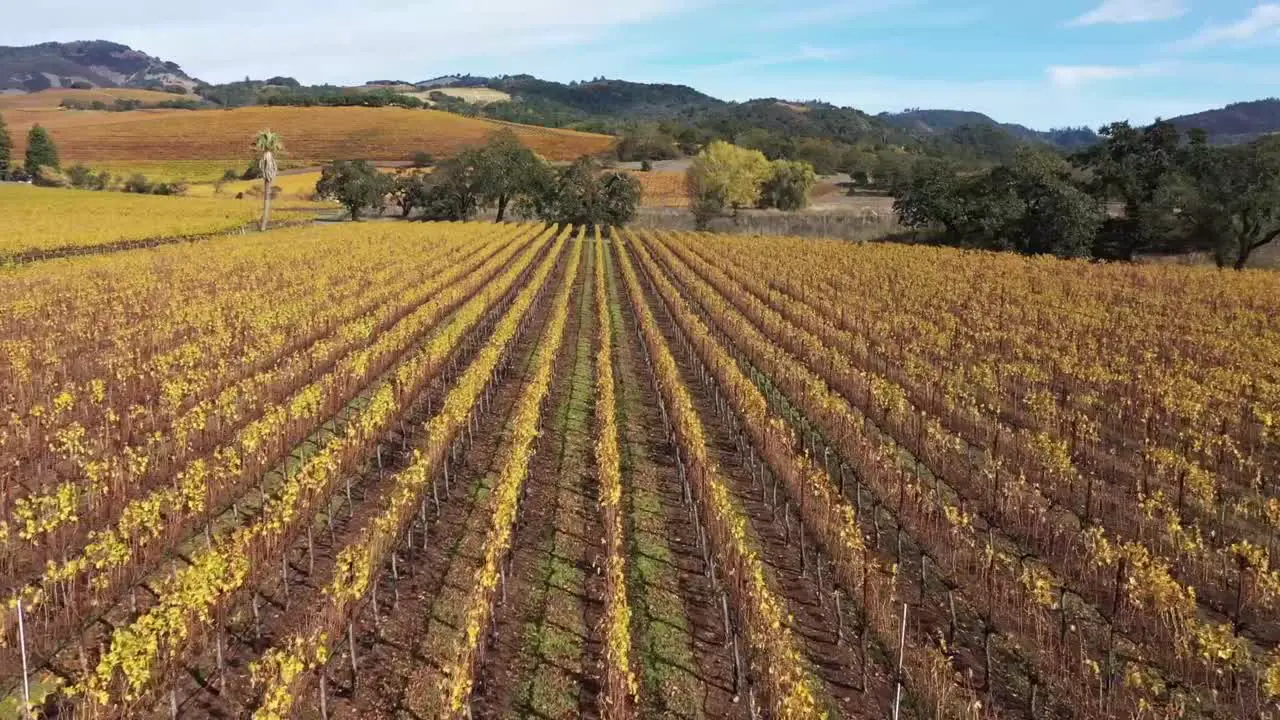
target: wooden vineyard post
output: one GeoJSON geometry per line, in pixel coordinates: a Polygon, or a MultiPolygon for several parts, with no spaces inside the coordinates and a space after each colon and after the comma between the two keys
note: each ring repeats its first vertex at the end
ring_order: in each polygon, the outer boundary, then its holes
{"type": "Polygon", "coordinates": [[[358,687],[358,660],[356,652],[356,645],[354,635],[354,626],[353,622],[348,622],[348,640],[352,674],[352,695],[354,695],[358,687]]]}
{"type": "Polygon", "coordinates": [[[322,720],[328,720],[327,695],[327,674],[325,666],[319,668],[320,679],[319,677],[319,695],[321,716],[322,720]]]}
{"type": "Polygon", "coordinates": [[[893,720],[899,720],[900,706],[902,690],[902,681],[901,677],[903,670],[905,650],[905,639],[908,605],[903,603],[902,619],[900,633],[900,641],[898,665],[895,681],[895,697],[893,715],[893,720]]]}
{"type": "Polygon", "coordinates": [[[26,650],[24,613],[21,598],[18,596],[16,606],[18,621],[19,637],[21,649],[21,658],[23,678],[23,717],[30,719],[32,717],[31,713],[28,662],[26,650]]]}

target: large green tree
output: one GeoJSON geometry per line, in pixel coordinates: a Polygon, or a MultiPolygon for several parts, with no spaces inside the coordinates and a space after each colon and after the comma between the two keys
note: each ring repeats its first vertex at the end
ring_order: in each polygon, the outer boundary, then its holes
{"type": "Polygon", "coordinates": [[[541,173],[535,187],[531,189],[525,212],[545,222],[583,226],[621,227],[634,218],[641,198],[640,182],[631,174],[615,172],[602,172],[598,163],[586,156],[567,166],[541,173]]]}
{"type": "Polygon", "coordinates": [[[264,231],[268,228],[272,196],[272,188],[278,173],[278,158],[284,151],[284,145],[282,137],[268,128],[259,132],[254,143],[254,148],[256,159],[256,164],[263,182],[263,212],[260,224],[260,230],[264,231]]]}
{"type": "Polygon", "coordinates": [[[817,179],[814,167],[806,161],[776,160],[771,165],[771,175],[763,182],[760,203],[761,207],[772,208],[787,211],[801,210],[809,204],[809,197],[817,179]]]}
{"type": "Polygon", "coordinates": [[[41,125],[37,124],[29,130],[25,158],[26,173],[33,176],[37,174],[40,168],[58,169],[60,165],[58,150],[51,136],[41,125]]]}
{"type": "Polygon", "coordinates": [[[940,162],[922,165],[909,181],[896,184],[893,192],[895,212],[904,226],[917,229],[941,227],[945,234],[953,239],[958,239],[972,229],[968,222],[972,209],[968,190],[954,167],[940,162]]]}
{"type": "Polygon", "coordinates": [[[13,144],[4,121],[3,116],[0,116],[0,180],[4,180],[9,176],[12,160],[12,152],[13,144]]]}
{"type": "Polygon", "coordinates": [[[1114,123],[1099,130],[1104,141],[1078,154],[1075,161],[1092,176],[1087,189],[1102,202],[1117,201],[1123,203],[1123,214],[1108,220],[1096,251],[1099,256],[1130,260],[1142,252],[1159,248],[1173,234],[1180,176],[1180,133],[1172,123],[1158,121],[1147,128],[1134,128],[1127,122],[1114,123]]]}
{"type": "Polygon", "coordinates": [[[1096,200],[1073,184],[1070,166],[1058,155],[1025,147],[1017,152],[1011,164],[997,167],[986,173],[962,177],[952,167],[939,163],[920,165],[910,181],[895,190],[895,209],[904,225],[915,228],[940,230],[943,241],[949,244],[995,250],[1011,250],[1026,254],[1050,254],[1066,257],[1081,257],[1089,253],[1102,220],[1101,207],[1096,200]]]}
{"type": "Polygon", "coordinates": [[[741,147],[722,141],[714,141],[696,156],[686,173],[686,187],[697,226],[702,230],[728,206],[736,212],[739,208],[756,206],[760,198],[763,183],[772,173],[771,165],[762,152],[741,147]]]}
{"type": "Polygon", "coordinates": [[[362,212],[369,209],[380,209],[392,187],[392,179],[379,171],[367,161],[336,161],[322,168],[321,178],[316,185],[316,194],[322,198],[334,199],[342,204],[348,211],[353,221],[359,221],[362,212]]]}
{"type": "Polygon", "coordinates": [[[1055,153],[1023,147],[1017,151],[1013,163],[991,172],[987,183],[994,197],[1012,197],[1014,213],[1009,222],[998,230],[995,246],[1028,254],[1051,254],[1063,257],[1082,257],[1090,254],[1095,237],[1103,219],[1102,208],[1096,200],[1073,184],[1069,164],[1055,153]]]}
{"type": "Polygon", "coordinates": [[[1280,137],[1266,137],[1244,146],[1225,148],[1209,147],[1200,136],[1187,151],[1187,172],[1191,178],[1190,190],[1184,196],[1182,212],[1192,229],[1193,239],[1209,246],[1218,265],[1243,269],[1254,252],[1280,238],[1280,137]]]}
{"type": "Polygon", "coordinates": [[[495,221],[500,222],[505,218],[508,209],[529,184],[530,178],[544,162],[509,129],[503,129],[492,135],[487,145],[466,155],[465,160],[473,166],[474,187],[482,203],[496,207],[495,221]]]}
{"type": "Polygon", "coordinates": [[[410,209],[420,209],[419,219],[427,221],[461,221],[473,219],[479,209],[480,199],[475,187],[474,167],[464,155],[440,163],[430,175],[420,175],[410,187],[405,199],[410,209]]]}

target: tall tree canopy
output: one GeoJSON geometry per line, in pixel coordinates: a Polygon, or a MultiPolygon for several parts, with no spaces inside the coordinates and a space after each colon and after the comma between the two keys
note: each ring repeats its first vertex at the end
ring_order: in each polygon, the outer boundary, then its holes
{"type": "Polygon", "coordinates": [[[6,179],[9,175],[12,161],[12,152],[13,144],[4,121],[3,116],[0,116],[0,180],[6,179]]]}
{"type": "Polygon", "coordinates": [[[392,189],[392,179],[379,171],[367,161],[336,161],[322,168],[321,178],[316,185],[316,192],[319,197],[333,199],[341,203],[348,211],[353,221],[359,221],[362,212],[369,209],[380,210],[388,194],[392,189]]]}
{"type": "Polygon", "coordinates": [[[257,167],[263,182],[263,212],[260,225],[260,230],[264,231],[268,228],[272,196],[272,188],[278,172],[278,156],[284,152],[284,145],[282,137],[268,128],[259,132],[255,139],[254,146],[257,167]]]}
{"type": "Polygon", "coordinates": [[[634,217],[641,198],[640,182],[630,174],[614,172],[602,172],[598,163],[587,156],[565,167],[543,171],[523,204],[522,213],[550,223],[613,227],[624,225],[634,217]]]}
{"type": "Polygon", "coordinates": [[[37,124],[29,130],[25,158],[25,169],[29,175],[36,175],[40,168],[48,168],[56,170],[60,167],[59,154],[56,146],[48,132],[41,125],[37,124]]]}
{"type": "Polygon", "coordinates": [[[505,217],[509,206],[530,183],[530,177],[545,163],[509,129],[503,129],[492,135],[484,147],[468,153],[464,160],[474,167],[474,187],[482,203],[496,207],[496,221],[501,222],[505,217]]]}
{"type": "Polygon", "coordinates": [[[1101,256],[1131,261],[1138,253],[1158,248],[1169,235],[1179,183],[1179,130],[1170,123],[1158,121],[1147,128],[1134,128],[1127,122],[1112,123],[1099,131],[1105,141],[1078,154],[1074,160],[1093,177],[1087,188],[1100,201],[1117,200],[1123,203],[1124,214],[1108,220],[1096,253],[1101,256]]]}
{"type": "Polygon", "coordinates": [[[1244,146],[1213,149],[1198,136],[1187,151],[1187,172],[1191,179],[1189,190],[1183,194],[1183,213],[1194,237],[1211,248],[1218,265],[1243,269],[1255,251],[1280,238],[1280,137],[1266,137],[1244,146]]]}
{"type": "Polygon", "coordinates": [[[770,163],[762,152],[741,147],[722,141],[716,141],[707,146],[693,161],[686,173],[686,186],[697,225],[704,229],[711,219],[721,214],[727,206],[735,210],[756,205],[761,195],[761,185],[771,172],[770,163]]]}

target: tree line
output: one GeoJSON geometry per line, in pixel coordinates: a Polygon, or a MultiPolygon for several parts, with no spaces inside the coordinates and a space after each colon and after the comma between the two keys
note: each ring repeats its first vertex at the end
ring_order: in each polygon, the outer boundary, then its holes
{"type": "Polygon", "coordinates": [[[581,225],[623,226],[635,216],[642,195],[639,180],[627,173],[606,171],[596,159],[585,156],[565,166],[555,167],[522,143],[512,130],[504,129],[493,134],[485,146],[465,150],[428,170],[406,172],[396,176],[379,172],[370,162],[360,160],[336,161],[325,166],[315,189],[318,197],[342,203],[354,221],[369,213],[381,214],[388,206],[398,206],[402,217],[431,221],[460,221],[474,219],[482,209],[493,209],[498,223],[512,215],[545,222],[581,225]]]}
{"type": "Polygon", "coordinates": [[[118,177],[106,171],[95,172],[81,163],[64,168],[61,163],[59,150],[47,130],[37,123],[28,132],[24,162],[20,165],[14,162],[12,141],[2,116],[0,119],[0,181],[30,182],[47,187],[69,187],[88,190],[118,190],[123,192],[162,195],[182,195],[188,188],[183,182],[152,182],[143,175],[136,173],[128,177],[118,177]]]}
{"type": "Polygon", "coordinates": [[[1141,129],[1121,121],[1101,129],[1102,143],[1065,157],[1043,149],[1020,147],[1012,161],[985,171],[965,173],[942,161],[916,163],[909,177],[891,187],[895,210],[904,225],[921,230],[937,242],[967,247],[1112,260],[1132,260],[1144,254],[1209,252],[1220,267],[1244,268],[1255,251],[1280,238],[1280,137],[1265,137],[1245,145],[1220,147],[1209,144],[1206,132],[1194,129],[1184,133],[1169,122],[1159,122],[1141,129]]]}
{"type": "Polygon", "coordinates": [[[707,230],[713,219],[729,213],[736,217],[740,210],[746,208],[774,208],[785,211],[796,211],[806,207],[817,177],[813,166],[807,162],[779,159],[771,161],[760,151],[741,147],[722,141],[713,141],[695,157],[686,173],[686,189],[697,230],[707,230]]]}

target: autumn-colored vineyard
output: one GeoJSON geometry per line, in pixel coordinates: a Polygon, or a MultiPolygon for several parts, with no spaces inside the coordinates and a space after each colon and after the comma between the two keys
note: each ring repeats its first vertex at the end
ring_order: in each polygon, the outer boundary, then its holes
{"type": "Polygon", "coordinates": [[[441,111],[359,107],[254,107],[200,110],[150,109],[121,112],[64,109],[57,106],[64,100],[86,104],[98,99],[110,103],[119,98],[135,98],[147,101],[172,100],[172,96],[142,90],[52,91],[0,98],[0,107],[15,143],[15,156],[21,158],[28,129],[38,123],[47,129],[60,150],[64,163],[79,162],[115,170],[120,167],[145,172],[160,161],[219,161],[212,174],[193,167],[184,172],[150,173],[156,176],[172,175],[190,180],[214,179],[227,167],[243,170],[251,151],[247,139],[267,126],[287,137],[290,159],[318,163],[337,159],[408,160],[421,151],[440,157],[450,156],[464,148],[481,146],[495,130],[509,126],[525,144],[549,160],[573,160],[582,155],[605,152],[615,143],[611,136],[474,119],[441,111]],[[143,162],[138,170],[120,161],[143,162]]]}
{"type": "Polygon", "coordinates": [[[1280,487],[1280,317],[1274,273],[1081,263],[895,245],[509,224],[373,224],[294,228],[220,240],[38,262],[7,270],[0,295],[0,585],[0,718],[604,717],[859,718],[1280,718],[1280,487]]]}
{"type": "MultiPolygon", "coordinates": [[[[184,198],[39,188],[27,185],[5,184],[0,187],[0,263],[10,257],[153,242],[228,232],[253,225],[261,216],[260,203],[239,203],[220,199],[184,198]]],[[[272,224],[281,225],[312,218],[314,214],[286,207],[274,213],[272,224]]]]}

